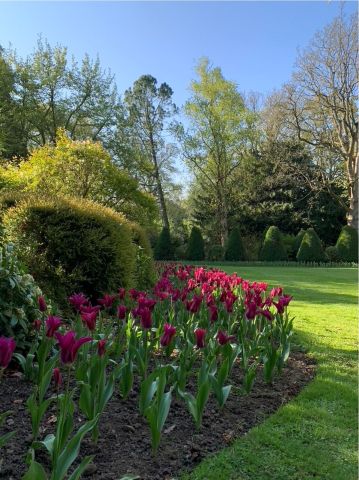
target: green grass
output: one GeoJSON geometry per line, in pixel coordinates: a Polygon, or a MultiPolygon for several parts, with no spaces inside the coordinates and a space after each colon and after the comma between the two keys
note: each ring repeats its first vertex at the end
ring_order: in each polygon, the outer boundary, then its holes
{"type": "Polygon", "coordinates": [[[289,311],[295,316],[295,333],[294,342],[303,346],[318,362],[316,377],[297,397],[229,447],[206,459],[190,474],[183,476],[187,480],[249,480],[289,480],[323,479],[328,480],[357,480],[357,295],[357,270],[342,268],[319,268],[313,269],[284,267],[240,267],[226,266],[222,268],[229,273],[236,272],[246,279],[267,281],[271,285],[283,285],[286,292],[295,296],[289,311]]]}

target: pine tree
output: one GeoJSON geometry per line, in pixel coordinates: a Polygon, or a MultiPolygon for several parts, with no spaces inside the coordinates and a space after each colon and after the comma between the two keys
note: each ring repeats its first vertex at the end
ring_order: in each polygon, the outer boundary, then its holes
{"type": "Polygon", "coordinates": [[[283,242],[280,230],[275,226],[271,226],[266,233],[261,252],[260,256],[261,260],[266,261],[278,261],[287,260],[287,256],[285,248],[283,242]]]}
{"type": "Polygon", "coordinates": [[[190,236],[187,251],[187,260],[199,261],[204,260],[205,256],[204,249],[204,243],[201,231],[198,227],[193,227],[190,236]]]}
{"type": "Polygon", "coordinates": [[[245,260],[245,253],[241,237],[239,228],[234,228],[230,233],[226,247],[225,256],[225,260],[236,261],[245,260]]]}

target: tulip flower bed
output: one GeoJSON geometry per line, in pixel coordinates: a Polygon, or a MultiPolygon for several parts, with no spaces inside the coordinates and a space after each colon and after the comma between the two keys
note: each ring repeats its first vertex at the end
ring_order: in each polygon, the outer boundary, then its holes
{"type": "MultiPolygon", "coordinates": [[[[303,355],[297,353],[284,368],[289,356],[293,322],[286,309],[292,299],[278,287],[268,292],[265,283],[250,283],[235,275],[229,276],[218,270],[170,265],[165,265],[152,292],[126,291],[122,289],[115,295],[106,295],[93,306],[83,294],[74,294],[68,299],[75,313],[67,322],[49,310],[43,297],[38,298],[43,317],[34,323],[35,337],[32,348],[26,357],[16,354],[27,382],[15,375],[5,378],[2,389],[7,393],[4,405],[17,412],[3,414],[19,420],[23,439],[15,443],[9,423],[0,441],[13,455],[4,459],[6,477],[44,480],[78,479],[84,473],[89,475],[91,462],[98,466],[92,478],[115,479],[129,471],[138,474],[143,478],[165,478],[185,467],[191,467],[207,453],[221,448],[293,396],[313,376],[313,368],[303,355]],[[284,369],[284,373],[275,383],[273,378],[284,369]]],[[[7,367],[14,350],[14,341],[2,338],[0,342],[0,362],[3,369],[7,367]]]]}

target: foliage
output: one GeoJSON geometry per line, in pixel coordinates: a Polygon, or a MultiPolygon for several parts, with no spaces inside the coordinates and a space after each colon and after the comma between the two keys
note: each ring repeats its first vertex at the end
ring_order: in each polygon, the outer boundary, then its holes
{"type": "Polygon", "coordinates": [[[297,260],[301,262],[320,262],[326,260],[322,245],[320,240],[317,234],[314,229],[310,228],[306,232],[303,238],[299,249],[297,255],[297,260]]]}
{"type": "Polygon", "coordinates": [[[25,272],[14,253],[13,246],[9,244],[3,246],[0,252],[0,330],[3,335],[14,338],[18,349],[22,350],[29,347],[33,335],[32,324],[39,316],[39,311],[37,299],[41,292],[40,288],[35,284],[33,277],[25,272]]]}
{"type": "Polygon", "coordinates": [[[338,253],[338,251],[336,247],[334,246],[330,246],[325,249],[325,253],[326,257],[329,262],[336,263],[341,262],[341,259],[338,253]]]}
{"type": "Polygon", "coordinates": [[[208,260],[215,261],[219,261],[223,260],[224,256],[224,250],[222,246],[223,245],[216,244],[218,245],[211,245],[208,247],[208,251],[207,254],[208,260]]]}
{"type": "Polygon", "coordinates": [[[286,260],[287,256],[285,248],[283,242],[281,233],[277,226],[271,226],[267,231],[264,240],[260,255],[260,259],[264,261],[275,261],[286,260]]]}
{"type": "Polygon", "coordinates": [[[295,248],[296,237],[294,235],[288,234],[282,234],[282,239],[287,256],[288,260],[295,260],[296,253],[295,248]]]}
{"type": "Polygon", "coordinates": [[[199,261],[204,260],[205,256],[204,247],[204,242],[200,228],[194,226],[191,231],[187,248],[187,253],[186,258],[189,260],[199,261]]]}
{"type": "Polygon", "coordinates": [[[236,261],[241,260],[245,260],[245,253],[240,232],[239,228],[234,228],[231,232],[228,239],[225,251],[225,260],[236,261]]]}
{"type": "Polygon", "coordinates": [[[307,230],[301,229],[297,234],[295,238],[294,245],[293,244],[295,255],[296,256],[297,254],[299,249],[302,242],[304,236],[307,230]]]}
{"type": "Polygon", "coordinates": [[[338,253],[339,259],[342,261],[354,262],[358,262],[358,233],[356,229],[352,227],[348,226],[344,226],[340,234],[336,244],[336,249],[338,253]]]}
{"type": "Polygon", "coordinates": [[[165,227],[163,227],[156,244],[154,254],[156,260],[172,260],[174,255],[172,241],[169,229],[165,227]]]}
{"type": "MultiPolygon", "coordinates": [[[[133,231],[129,222],[122,216],[112,210],[91,202],[83,200],[58,199],[46,200],[38,198],[29,198],[8,211],[4,217],[5,235],[15,243],[19,256],[29,269],[45,292],[56,301],[60,302],[74,291],[83,291],[92,298],[97,298],[102,292],[115,289],[121,286],[125,287],[135,285],[136,251],[133,241],[133,231]]],[[[147,269],[143,274],[149,276],[146,281],[153,277],[152,266],[149,262],[147,269]]],[[[137,242],[144,235],[137,225],[137,242]]],[[[146,251],[150,252],[147,244],[146,251]]]]}

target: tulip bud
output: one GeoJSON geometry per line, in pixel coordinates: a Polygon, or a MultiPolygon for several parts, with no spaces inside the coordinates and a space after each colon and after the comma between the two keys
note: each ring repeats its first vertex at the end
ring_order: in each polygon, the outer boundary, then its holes
{"type": "Polygon", "coordinates": [[[43,296],[39,296],[38,299],[38,305],[39,309],[41,312],[45,312],[47,309],[47,305],[44,297],[43,296]]]}
{"type": "Polygon", "coordinates": [[[106,340],[104,338],[103,340],[99,340],[98,345],[98,354],[100,357],[104,355],[106,350],[105,348],[106,344],[106,340]]]}
{"type": "Polygon", "coordinates": [[[59,368],[54,368],[53,372],[53,376],[55,384],[56,388],[57,387],[61,386],[62,382],[62,377],[61,372],[59,368]]]}

